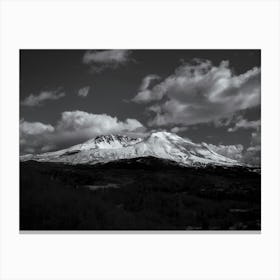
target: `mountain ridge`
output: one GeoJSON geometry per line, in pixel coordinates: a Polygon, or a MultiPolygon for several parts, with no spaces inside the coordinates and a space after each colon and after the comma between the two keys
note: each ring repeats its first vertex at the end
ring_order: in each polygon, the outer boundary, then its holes
{"type": "Polygon", "coordinates": [[[70,164],[89,164],[104,163],[122,159],[128,159],[153,156],[153,157],[172,160],[178,164],[187,166],[198,165],[219,165],[232,166],[241,164],[235,160],[226,157],[215,152],[205,143],[198,144],[169,132],[160,131],[151,133],[147,138],[137,138],[121,135],[103,135],[90,139],[83,143],[72,146],[66,149],[41,154],[20,156],[21,161],[31,160],[40,161],[60,162],[70,164]]]}

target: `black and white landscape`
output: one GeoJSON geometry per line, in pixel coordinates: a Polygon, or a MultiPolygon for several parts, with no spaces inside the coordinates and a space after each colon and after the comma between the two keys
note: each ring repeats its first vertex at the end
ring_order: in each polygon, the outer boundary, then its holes
{"type": "Polygon", "coordinates": [[[261,90],[260,50],[20,50],[20,230],[261,230],[261,166],[260,162],[261,144],[260,100],[261,90]]]}

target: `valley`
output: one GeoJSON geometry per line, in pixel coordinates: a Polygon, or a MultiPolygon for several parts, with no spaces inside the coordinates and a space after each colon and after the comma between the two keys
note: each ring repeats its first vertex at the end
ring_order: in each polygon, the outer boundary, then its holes
{"type": "Polygon", "coordinates": [[[27,230],[260,230],[261,218],[261,176],[257,168],[238,166],[221,166],[209,165],[204,167],[184,166],[179,165],[174,161],[152,157],[140,157],[142,158],[125,159],[92,165],[86,164],[73,165],[69,164],[49,162],[25,161],[20,163],[20,230],[27,230]]]}

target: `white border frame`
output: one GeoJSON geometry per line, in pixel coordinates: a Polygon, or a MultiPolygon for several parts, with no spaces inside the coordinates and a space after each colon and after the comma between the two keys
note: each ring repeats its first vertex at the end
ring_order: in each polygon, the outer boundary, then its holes
{"type": "Polygon", "coordinates": [[[279,239],[280,235],[279,180],[280,141],[279,54],[279,2],[275,0],[246,1],[217,1],[211,0],[197,1],[47,1],[6,0],[1,2],[0,27],[1,45],[0,54],[1,72],[0,122],[1,126],[0,175],[0,279],[168,279],[265,279],[280,279],[280,254],[279,239]],[[19,234],[18,142],[19,100],[19,50],[28,48],[62,48],[80,49],[103,48],[121,48],[212,49],[237,48],[262,49],[262,234],[121,234],[19,234]]]}

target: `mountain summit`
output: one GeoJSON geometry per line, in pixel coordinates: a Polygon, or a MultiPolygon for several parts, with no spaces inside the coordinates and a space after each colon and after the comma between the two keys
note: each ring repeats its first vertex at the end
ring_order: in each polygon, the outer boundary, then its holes
{"type": "Polygon", "coordinates": [[[173,133],[165,132],[154,132],[144,139],[140,138],[135,138],[119,135],[108,135],[100,136],[69,148],[53,152],[44,153],[35,155],[29,155],[21,156],[22,161],[30,160],[52,162],[58,162],[72,164],[89,164],[104,163],[117,160],[144,157],[153,157],[175,161],[179,164],[187,166],[200,165],[209,165],[207,164],[225,166],[240,165],[237,161],[226,157],[217,153],[210,149],[206,143],[196,144],[173,133]]]}

